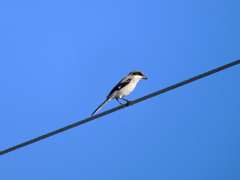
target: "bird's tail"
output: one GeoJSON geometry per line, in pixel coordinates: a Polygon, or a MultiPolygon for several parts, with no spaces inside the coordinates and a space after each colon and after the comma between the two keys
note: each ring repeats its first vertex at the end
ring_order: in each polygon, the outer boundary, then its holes
{"type": "Polygon", "coordinates": [[[93,115],[99,111],[107,102],[111,100],[112,99],[106,99],[93,113],[90,115],[93,115]]]}

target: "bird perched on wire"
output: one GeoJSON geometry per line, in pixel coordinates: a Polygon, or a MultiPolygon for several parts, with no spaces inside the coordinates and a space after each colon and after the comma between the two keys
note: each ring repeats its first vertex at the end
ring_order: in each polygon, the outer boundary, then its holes
{"type": "Polygon", "coordinates": [[[135,70],[131,72],[118,83],[111,91],[108,95],[106,100],[91,114],[93,115],[99,111],[106,103],[112,99],[116,99],[120,104],[120,105],[122,104],[119,100],[118,98],[122,99],[128,102],[130,102],[122,97],[126,96],[131,93],[134,89],[137,83],[142,79],[147,79],[147,78],[141,71],[135,70]]]}

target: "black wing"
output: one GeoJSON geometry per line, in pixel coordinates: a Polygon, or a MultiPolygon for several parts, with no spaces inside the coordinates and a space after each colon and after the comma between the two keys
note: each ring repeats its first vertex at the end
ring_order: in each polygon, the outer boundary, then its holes
{"type": "Polygon", "coordinates": [[[122,79],[113,89],[112,89],[108,96],[112,94],[114,91],[119,90],[124,87],[128,84],[130,83],[132,78],[129,78],[123,81],[122,79]]]}

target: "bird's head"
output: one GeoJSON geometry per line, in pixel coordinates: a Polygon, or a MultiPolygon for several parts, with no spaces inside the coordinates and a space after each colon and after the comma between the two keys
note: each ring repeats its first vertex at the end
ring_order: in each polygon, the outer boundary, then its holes
{"type": "Polygon", "coordinates": [[[141,71],[135,70],[131,72],[130,71],[129,75],[132,75],[139,78],[140,79],[147,79],[147,78],[141,71]]]}

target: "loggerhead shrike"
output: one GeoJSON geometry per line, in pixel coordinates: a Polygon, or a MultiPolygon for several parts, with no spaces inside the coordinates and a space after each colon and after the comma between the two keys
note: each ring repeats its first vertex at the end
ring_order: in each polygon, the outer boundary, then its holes
{"type": "Polygon", "coordinates": [[[117,99],[119,98],[124,100],[128,102],[129,101],[125,99],[122,97],[126,96],[131,93],[134,89],[139,80],[143,79],[147,79],[147,77],[141,72],[136,70],[131,72],[128,75],[122,79],[111,91],[108,95],[106,100],[91,114],[93,115],[99,111],[108,101],[115,98],[120,104],[121,105],[122,103],[117,99]]]}

